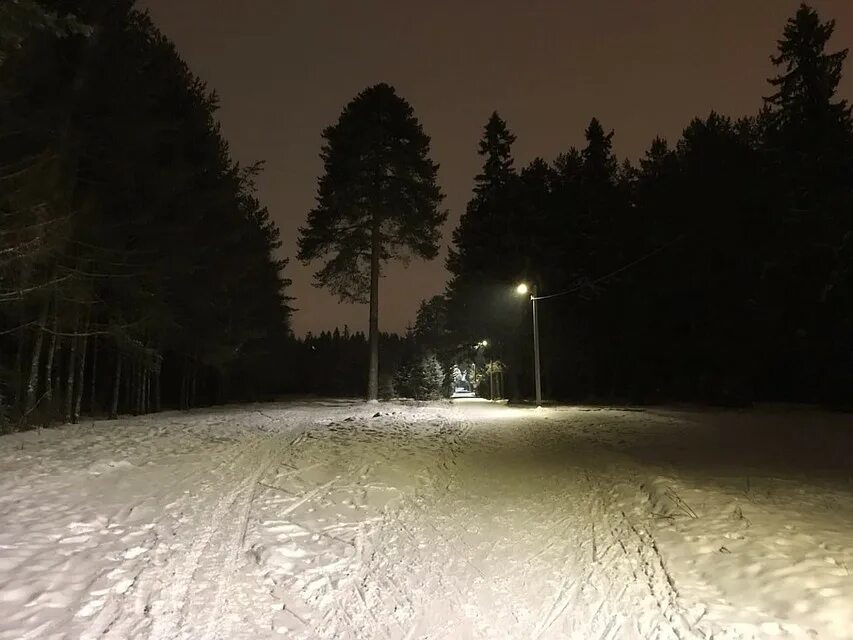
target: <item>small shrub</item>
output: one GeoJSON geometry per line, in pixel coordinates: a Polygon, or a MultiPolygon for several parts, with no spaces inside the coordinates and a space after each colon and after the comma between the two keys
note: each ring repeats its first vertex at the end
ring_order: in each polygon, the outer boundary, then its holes
{"type": "Polygon", "coordinates": [[[403,361],[398,367],[394,377],[394,388],[399,396],[413,398],[419,400],[431,400],[440,399],[444,394],[444,372],[443,368],[434,354],[429,353],[416,355],[403,361]]]}

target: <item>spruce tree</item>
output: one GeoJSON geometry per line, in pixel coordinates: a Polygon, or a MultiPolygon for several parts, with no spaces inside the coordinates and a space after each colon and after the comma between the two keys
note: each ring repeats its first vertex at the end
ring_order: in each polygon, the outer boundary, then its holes
{"type": "Polygon", "coordinates": [[[515,138],[507,123],[494,111],[488,119],[478,146],[478,153],[482,160],[482,168],[474,178],[473,194],[453,234],[453,243],[446,263],[451,277],[447,290],[447,323],[455,328],[455,346],[461,359],[469,358],[469,345],[487,338],[496,357],[506,357],[505,348],[517,332],[521,313],[526,305],[511,293],[515,282],[527,275],[525,265],[530,252],[525,246],[528,229],[518,208],[519,176],[514,167],[512,148],[515,138]]]}
{"type": "Polygon", "coordinates": [[[449,285],[452,313],[467,315],[462,309],[479,307],[482,311],[483,306],[467,298],[466,290],[481,288],[489,281],[502,278],[496,267],[499,253],[505,261],[506,271],[514,268],[511,258],[499,250],[510,239],[513,229],[511,193],[518,175],[513,168],[512,145],[515,139],[506,122],[494,111],[486,123],[478,148],[478,153],[483,160],[481,172],[474,179],[473,196],[453,233],[453,243],[447,259],[447,267],[452,277],[449,285]]]}
{"type": "Polygon", "coordinates": [[[613,153],[612,147],[613,131],[606,132],[597,118],[592,118],[585,132],[586,146],[581,152],[582,162],[581,175],[582,185],[579,206],[579,233],[584,237],[595,242],[587,242],[579,250],[588,257],[586,278],[594,278],[619,265],[623,252],[622,239],[618,237],[621,222],[620,215],[625,209],[618,186],[618,162],[613,153]]]}
{"type": "Polygon", "coordinates": [[[345,107],[337,122],[323,131],[324,144],[321,155],[325,172],[319,181],[316,207],[308,215],[307,226],[300,229],[298,258],[306,263],[316,259],[326,259],[324,266],[315,273],[315,285],[326,288],[344,300],[370,303],[369,324],[370,352],[367,395],[369,400],[378,399],[379,341],[378,319],[379,279],[383,264],[394,259],[407,259],[412,256],[432,260],[438,253],[441,226],[448,213],[439,209],[443,196],[436,182],[438,167],[429,157],[430,138],[425,134],[410,105],[387,84],[378,84],[364,90],[345,107]]]}
{"type": "Polygon", "coordinates": [[[506,122],[494,111],[485,125],[483,136],[479,142],[478,153],[483,159],[482,171],[474,179],[474,196],[467,206],[453,235],[453,244],[448,257],[447,266],[455,281],[471,276],[492,262],[492,256],[496,248],[494,240],[508,231],[507,216],[509,212],[508,201],[508,188],[517,175],[513,167],[512,146],[515,139],[506,122]]]}
{"type": "Polygon", "coordinates": [[[777,91],[765,100],[778,128],[812,126],[822,123],[829,125],[849,124],[850,109],[845,100],[836,100],[836,93],[842,74],[843,64],[848,54],[848,48],[831,53],[825,51],[835,29],[835,20],[822,22],[817,12],[806,4],[802,4],[794,16],[786,24],[782,38],[778,42],[778,54],[770,57],[774,65],[781,68],[781,72],[768,81],[777,91]]]}
{"type": "Polygon", "coordinates": [[[598,186],[605,184],[612,184],[616,175],[618,163],[612,152],[612,141],[614,134],[613,130],[606,134],[598,118],[593,117],[585,132],[585,137],[587,145],[582,152],[584,177],[589,185],[598,186]]]}
{"type": "Polygon", "coordinates": [[[514,174],[512,153],[511,148],[517,138],[510,131],[506,123],[497,112],[493,112],[486,124],[483,137],[479,144],[478,154],[484,158],[484,162],[482,172],[476,176],[474,190],[477,195],[482,197],[492,193],[511,180],[514,174]]]}
{"type": "MultiPolygon", "coordinates": [[[[797,365],[785,369],[802,377],[785,381],[791,391],[798,390],[805,399],[817,400],[833,385],[824,378],[853,368],[853,345],[850,316],[853,309],[849,285],[853,272],[853,214],[853,191],[853,118],[850,105],[836,95],[848,49],[827,51],[835,26],[834,20],[823,22],[815,10],[803,4],[786,25],[772,61],[779,71],[769,82],[776,91],[764,101],[764,151],[771,188],[767,195],[775,213],[768,226],[770,240],[764,253],[764,305],[778,310],[768,315],[774,341],[789,351],[788,361],[797,365]]],[[[847,384],[853,382],[853,375],[846,373],[847,384]]],[[[832,394],[843,395],[840,389],[832,394]]]]}

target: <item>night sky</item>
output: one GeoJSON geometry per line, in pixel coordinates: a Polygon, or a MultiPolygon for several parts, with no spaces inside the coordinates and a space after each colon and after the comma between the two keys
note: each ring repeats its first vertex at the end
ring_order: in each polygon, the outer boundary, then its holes
{"type": "MultiPolygon", "coordinates": [[[[383,81],[392,84],[410,102],[432,140],[433,158],[441,164],[440,177],[450,214],[445,231],[447,243],[467,200],[479,165],[476,148],[485,120],[497,109],[517,135],[515,158],[519,165],[539,154],[549,160],[572,145],[583,146],[583,130],[593,115],[615,131],[614,147],[618,157],[638,158],[657,134],[674,141],[691,117],[707,115],[711,108],[732,117],[755,113],[770,90],[765,81],[772,73],[769,58],[786,21],[800,3],[795,0],[719,0],[689,3],[684,0],[514,1],[505,0],[405,2],[397,0],[249,0],[140,0],[194,71],[220,93],[222,129],[239,161],[266,160],[266,171],[259,181],[260,196],[282,230],[284,256],[295,256],[297,231],[314,202],[322,129],[336,120],[343,106],[364,87],[383,81]]],[[[446,280],[444,252],[434,261],[390,266],[380,289],[381,330],[401,331],[413,321],[419,301],[442,291],[446,280]]],[[[298,335],[348,324],[351,329],[366,329],[367,308],[345,304],[310,283],[317,264],[305,268],[293,258],[287,270],[296,300],[292,326],[298,335]]],[[[853,45],[853,2],[849,0],[811,0],[823,18],[837,19],[833,50],[853,45]]],[[[849,59],[841,93],[848,98],[853,94],[849,59]]]]}

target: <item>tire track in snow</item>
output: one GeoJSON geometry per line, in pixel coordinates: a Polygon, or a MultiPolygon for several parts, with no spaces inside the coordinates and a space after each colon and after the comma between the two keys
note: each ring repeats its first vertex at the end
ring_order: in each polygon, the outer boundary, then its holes
{"type": "Polygon", "coordinates": [[[642,637],[690,640],[708,637],[704,631],[690,624],[673,582],[663,562],[650,529],[632,521],[614,503],[614,493],[602,489],[613,484],[608,473],[591,477],[588,468],[579,467],[574,475],[574,486],[565,494],[555,496],[556,504],[564,503],[568,514],[547,527],[551,530],[570,517],[569,526],[559,533],[549,535],[530,559],[532,572],[549,556],[565,557],[566,561],[561,570],[562,577],[541,610],[535,616],[535,629],[530,634],[531,638],[571,636],[592,640],[608,640],[622,635],[625,620],[633,620],[642,637]],[[560,623],[568,610],[573,616],[560,623]]]}
{"type": "MultiPolygon", "coordinates": [[[[487,558],[510,550],[513,539],[524,542],[528,521],[507,520],[509,539],[490,539],[486,516],[506,500],[501,493],[506,479],[493,486],[476,484],[477,494],[469,494],[472,480],[480,484],[480,466],[469,467],[468,449],[508,449],[498,433],[461,420],[443,419],[436,426],[400,421],[384,433],[369,422],[331,425],[329,433],[311,436],[310,458],[329,458],[345,464],[336,477],[299,492],[276,514],[295,523],[320,500],[329,509],[340,500],[339,492],[353,496],[370,484],[364,461],[397,464],[396,451],[404,451],[407,465],[427,471],[422,485],[407,484],[396,507],[384,510],[379,519],[363,519],[368,536],[360,536],[355,556],[329,566],[307,569],[289,585],[315,610],[301,622],[319,637],[380,638],[415,637],[426,628],[436,637],[573,637],[603,640],[623,637],[632,618],[637,631],[686,640],[703,636],[680,630],[677,594],[668,594],[661,581],[661,571],[648,547],[655,543],[618,520],[606,488],[611,478],[606,472],[590,479],[585,458],[569,475],[562,470],[558,487],[546,479],[529,517],[537,529],[529,539],[541,538],[541,546],[524,558],[530,567],[525,577],[512,575],[521,565],[488,563],[485,571],[477,565],[484,549],[476,542],[466,543],[466,522],[471,518],[486,534],[487,558]],[[531,586],[549,582],[542,579],[550,556],[565,557],[566,567],[557,574],[550,594],[543,594],[541,611],[514,611],[514,589],[524,588],[527,575],[531,586]],[[473,496],[484,495],[485,503],[470,503],[473,496]],[[404,533],[410,541],[400,544],[395,534],[404,533]],[[402,605],[405,610],[399,617],[394,615],[402,605]],[[551,507],[554,517],[543,518],[551,507]]],[[[534,447],[508,437],[526,455],[538,454],[544,443],[534,441],[534,447]]],[[[526,475],[535,467],[521,465],[526,475]]],[[[300,471],[292,467],[287,480],[300,471]]]]}
{"type": "MultiPolygon", "coordinates": [[[[449,415],[441,416],[438,427],[425,438],[417,438],[419,428],[417,424],[404,424],[400,438],[415,436],[419,454],[435,465],[426,485],[422,486],[391,509],[385,509],[373,548],[396,547],[395,551],[404,555],[405,561],[386,559],[387,577],[377,572],[377,583],[383,577],[396,586],[398,580],[409,587],[407,596],[398,586],[395,591],[403,596],[403,602],[395,598],[396,604],[408,605],[412,618],[407,625],[394,621],[403,637],[414,637],[420,624],[429,619],[429,608],[438,604],[434,599],[436,593],[444,593],[448,596],[440,604],[454,612],[440,623],[452,625],[440,631],[433,629],[428,637],[459,637],[453,625],[469,623],[474,626],[463,633],[464,637],[494,637],[499,630],[469,603],[472,587],[481,596],[494,602],[501,601],[500,594],[474,558],[475,552],[456,529],[458,522],[448,522],[452,528],[445,532],[437,526],[427,503],[435,501],[444,504],[454,493],[460,455],[464,455],[473,426],[461,412],[454,411],[449,415]],[[410,543],[401,547],[394,540],[400,532],[410,543]],[[454,562],[469,569],[460,573],[450,567],[454,562]],[[422,597],[423,592],[429,595],[428,600],[422,597]],[[425,538],[426,531],[433,533],[425,538]]],[[[509,599],[502,600],[517,625],[518,618],[509,599]]]]}
{"type": "MultiPolygon", "coordinates": [[[[399,560],[393,561],[382,551],[387,543],[393,545],[394,535],[398,532],[399,508],[405,501],[402,497],[393,501],[394,507],[386,503],[379,517],[371,520],[369,539],[362,534],[356,537],[355,556],[347,562],[347,578],[333,586],[326,573],[318,568],[304,573],[304,579],[295,580],[297,590],[312,589],[312,595],[307,597],[319,606],[323,625],[317,630],[321,637],[396,638],[411,634],[416,626],[401,624],[401,618],[389,611],[380,621],[373,610],[384,601],[395,614],[401,611],[402,618],[414,615],[417,609],[415,592],[401,586],[398,580],[408,583],[407,573],[400,573],[402,566],[399,560]],[[317,584],[312,574],[317,570],[326,581],[323,598],[314,592],[312,586],[317,584]]],[[[320,495],[340,490],[355,495],[366,490],[371,484],[367,477],[375,466],[394,465],[396,453],[389,455],[385,451],[408,451],[418,457],[426,455],[429,460],[436,460],[436,451],[448,451],[449,435],[445,421],[426,438],[417,432],[417,426],[402,420],[387,431],[378,430],[370,424],[335,424],[331,426],[328,438],[318,438],[313,441],[316,446],[334,450],[349,448],[351,442],[358,442],[365,433],[371,440],[385,441],[386,449],[355,449],[369,454],[369,458],[357,455],[347,462],[347,469],[331,481],[310,490],[296,502],[277,512],[277,516],[293,514],[298,519],[299,510],[320,495]]],[[[314,453],[322,458],[321,450],[314,453]]],[[[458,591],[459,600],[465,596],[458,591]]]]}
{"type": "MultiPolygon", "coordinates": [[[[153,541],[146,541],[143,546],[136,545],[135,549],[145,549],[144,553],[127,557],[109,573],[123,573],[128,576],[111,588],[99,610],[85,629],[80,634],[81,640],[100,638],[112,638],[124,640],[139,629],[150,624],[150,602],[153,596],[162,591],[163,576],[160,568],[152,565],[152,551],[156,554],[160,552],[159,546],[164,540],[168,540],[169,521],[168,514],[149,525],[153,528],[153,541]]],[[[120,512],[109,517],[107,524],[114,520],[118,523],[125,522],[132,511],[141,504],[151,500],[157,501],[167,497],[175,487],[203,485],[209,491],[209,477],[233,465],[235,461],[244,451],[246,445],[241,445],[239,451],[222,459],[220,455],[213,457],[214,465],[193,465],[190,471],[179,473],[166,488],[158,485],[156,492],[146,497],[139,503],[123,506],[120,512]]],[[[167,512],[183,511],[190,498],[185,494],[167,505],[167,512]]]]}
{"type": "MultiPolygon", "coordinates": [[[[205,637],[216,639],[221,637],[221,627],[223,623],[223,608],[241,557],[252,508],[257,493],[258,483],[267,473],[273,462],[273,451],[268,448],[262,452],[260,463],[244,485],[243,489],[235,495],[233,505],[241,501],[243,492],[250,496],[241,505],[239,516],[225,531],[225,542],[220,546],[219,554],[224,556],[224,563],[216,563],[216,577],[214,581],[216,588],[216,594],[205,637]]],[[[226,634],[226,640],[232,635],[226,634]]],[[[264,443],[269,442],[265,438],[264,443]]]]}
{"type": "MultiPolygon", "coordinates": [[[[375,459],[356,455],[347,457],[341,454],[353,439],[354,425],[333,422],[326,431],[319,435],[296,439],[287,445],[288,455],[304,457],[306,453],[294,447],[310,439],[313,447],[309,460],[321,458],[333,452],[336,458],[347,461],[345,468],[334,470],[334,476],[301,492],[281,488],[281,492],[294,498],[273,512],[278,522],[286,522],[291,526],[316,536],[352,548],[357,558],[364,558],[363,538],[357,536],[355,542],[341,538],[327,531],[308,526],[301,522],[303,512],[312,512],[318,503],[328,502],[325,508],[338,504],[335,495],[341,491],[352,498],[350,505],[358,503],[354,498],[364,487],[368,477],[376,463],[375,459]]],[[[352,616],[361,613],[371,621],[375,637],[381,636],[383,631],[367,603],[367,598],[353,578],[339,579],[333,584],[327,569],[321,566],[312,566],[293,576],[292,586],[299,592],[309,591],[313,594],[305,599],[305,604],[313,600],[320,606],[315,615],[297,616],[285,601],[284,610],[290,610],[293,616],[304,628],[309,628],[321,618],[320,629],[334,630],[334,637],[364,637],[358,632],[364,624],[357,624],[352,616]],[[327,597],[319,597],[322,592],[327,597]]],[[[292,481],[305,472],[324,467],[328,464],[312,462],[295,467],[284,454],[277,464],[288,471],[278,475],[266,488],[278,490],[283,480],[292,481]]],[[[341,557],[337,563],[354,568],[352,557],[348,560],[341,557]]],[[[283,588],[281,580],[273,579],[273,584],[283,588]]]]}
{"type": "Polygon", "coordinates": [[[706,638],[707,634],[690,623],[686,613],[682,608],[674,582],[665,565],[654,538],[648,530],[631,523],[623,511],[622,515],[626,530],[633,536],[637,545],[636,558],[642,570],[648,590],[657,603],[662,619],[658,623],[658,630],[663,624],[674,639],[681,640],[688,640],[706,638]]]}
{"type": "MultiPolygon", "coordinates": [[[[214,574],[220,577],[212,606],[214,612],[221,614],[225,592],[224,586],[221,582],[226,566],[230,572],[226,576],[230,581],[239,553],[239,539],[242,534],[242,522],[228,519],[232,511],[242,498],[249,504],[241,510],[241,514],[251,508],[250,502],[258,481],[266,471],[271,463],[270,452],[257,451],[270,441],[267,437],[257,439],[245,446],[232,458],[223,477],[208,488],[208,493],[219,494],[212,508],[207,508],[197,516],[205,520],[204,524],[196,529],[197,533],[189,549],[184,555],[179,567],[171,577],[162,576],[171,582],[161,594],[164,610],[152,611],[153,623],[148,637],[152,640],[172,640],[177,637],[213,637],[190,635],[195,630],[188,629],[187,618],[194,612],[202,613],[207,621],[214,620],[206,617],[211,606],[207,601],[201,602],[199,608],[191,606],[193,598],[192,589],[197,576],[202,569],[214,567],[214,574]],[[214,544],[217,534],[222,534],[224,540],[217,549],[214,544]],[[241,471],[253,469],[251,475],[241,478],[241,471]],[[232,489],[225,489],[229,485],[238,485],[232,489]]],[[[208,633],[216,631],[213,627],[208,633]]]]}

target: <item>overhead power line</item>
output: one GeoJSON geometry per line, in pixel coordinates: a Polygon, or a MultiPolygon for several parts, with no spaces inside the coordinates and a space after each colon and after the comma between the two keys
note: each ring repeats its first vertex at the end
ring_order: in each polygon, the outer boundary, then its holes
{"type": "Polygon", "coordinates": [[[569,289],[552,294],[541,296],[536,296],[535,300],[542,300],[559,297],[573,293],[581,289],[595,285],[623,272],[643,262],[685,239],[689,234],[685,234],[664,245],[658,247],[652,251],[594,280],[577,285],[569,289]]]}

